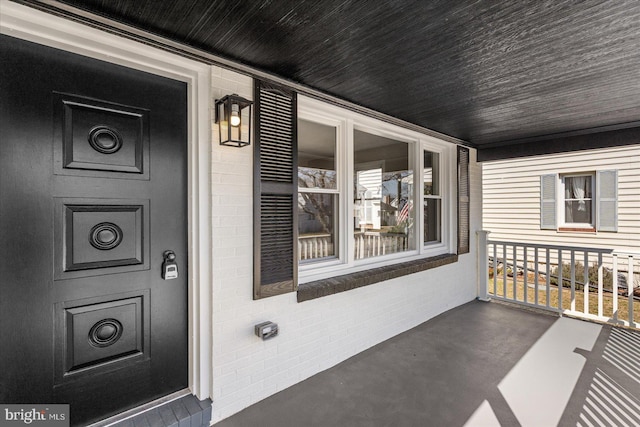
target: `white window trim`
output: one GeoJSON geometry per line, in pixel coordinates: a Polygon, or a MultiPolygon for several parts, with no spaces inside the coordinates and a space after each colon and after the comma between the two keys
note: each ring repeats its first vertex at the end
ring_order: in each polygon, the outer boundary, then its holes
{"type": "Polygon", "coordinates": [[[298,95],[298,107],[297,118],[329,126],[335,127],[336,131],[336,148],[335,155],[336,181],[336,189],[327,190],[323,189],[313,189],[303,190],[304,192],[338,194],[338,211],[337,226],[334,231],[336,236],[338,256],[329,258],[325,260],[312,261],[299,264],[299,278],[306,271],[321,269],[330,269],[343,264],[346,262],[344,247],[344,218],[346,214],[346,207],[343,201],[348,181],[344,173],[346,166],[344,156],[341,155],[341,147],[346,139],[347,133],[347,121],[319,108],[300,109],[302,96],[298,95]]]}
{"type": "Polygon", "coordinates": [[[306,96],[298,95],[298,118],[335,127],[337,140],[336,158],[337,187],[339,195],[339,215],[336,231],[338,243],[338,257],[327,260],[299,264],[299,284],[307,282],[369,269],[373,266],[380,267],[442,254],[455,252],[456,232],[453,226],[455,222],[455,200],[456,177],[452,174],[456,169],[455,145],[445,141],[350,111],[306,96]],[[354,255],[354,226],[352,218],[353,208],[353,192],[352,177],[354,173],[354,130],[365,132],[407,143],[414,168],[414,178],[413,199],[418,213],[414,228],[416,249],[382,256],[355,260],[354,255]],[[440,153],[440,177],[442,208],[441,227],[441,242],[424,245],[423,215],[422,210],[423,185],[422,181],[423,155],[424,150],[440,153]]]}
{"type": "MultiPolygon", "coordinates": [[[[454,250],[449,246],[450,242],[454,242],[453,237],[456,230],[452,230],[454,222],[451,215],[445,214],[453,212],[452,201],[456,198],[456,194],[452,190],[455,186],[455,177],[451,177],[452,171],[456,170],[456,165],[455,146],[452,148],[443,146],[442,143],[436,143],[427,139],[421,140],[419,157],[420,171],[424,171],[424,151],[439,153],[439,173],[440,195],[432,198],[439,198],[441,202],[441,242],[424,243],[424,221],[420,221],[420,227],[419,242],[423,254],[439,254],[446,250],[454,250]],[[452,165],[450,160],[453,158],[454,164],[452,165]]],[[[421,202],[425,198],[422,186],[417,186],[419,191],[417,200],[421,202]]],[[[421,182],[423,182],[423,178],[421,174],[421,182]]]]}
{"type": "Polygon", "coordinates": [[[597,188],[595,172],[578,172],[576,173],[563,173],[558,175],[557,207],[558,229],[569,228],[591,230],[596,228],[596,216],[597,212],[596,205],[596,200],[599,189],[597,188]],[[565,178],[579,177],[582,176],[586,176],[591,177],[591,189],[592,191],[590,203],[591,207],[591,223],[581,223],[567,222],[565,212],[565,178]]]}

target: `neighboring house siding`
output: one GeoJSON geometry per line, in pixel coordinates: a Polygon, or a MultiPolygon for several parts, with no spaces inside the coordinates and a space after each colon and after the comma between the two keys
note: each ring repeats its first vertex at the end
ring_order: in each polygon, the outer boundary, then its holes
{"type": "MultiPolygon", "coordinates": [[[[298,304],[295,292],[253,301],[253,226],[252,149],[220,146],[214,131],[212,146],[212,201],[213,363],[212,378],[213,421],[219,421],[271,395],[330,367],[376,344],[422,323],[447,310],[476,298],[476,254],[475,231],[481,227],[481,167],[475,161],[475,151],[471,150],[471,252],[460,256],[455,263],[298,304]],[[254,325],[269,320],[279,324],[279,336],[264,342],[254,335],[254,325]]],[[[252,80],[247,77],[214,67],[212,72],[213,100],[231,92],[252,99],[252,80]]]]}
{"type": "Polygon", "coordinates": [[[483,163],[483,229],[491,231],[490,239],[558,245],[595,247],[638,252],[640,247],[640,145],[627,146],[524,158],[483,163]],[[550,174],[565,174],[602,171],[617,170],[618,194],[618,231],[575,232],[541,229],[540,176],[550,174]]]}

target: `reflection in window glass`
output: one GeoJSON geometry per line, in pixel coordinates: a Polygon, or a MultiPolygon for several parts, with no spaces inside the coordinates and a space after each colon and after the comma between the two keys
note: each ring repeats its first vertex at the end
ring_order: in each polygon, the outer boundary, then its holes
{"type": "Polygon", "coordinates": [[[336,170],[336,131],[335,127],[320,124],[303,120],[298,120],[298,185],[300,188],[333,189],[337,189],[336,170]]]}
{"type": "Polygon", "coordinates": [[[299,192],[298,198],[299,256],[301,261],[333,257],[336,255],[335,229],[337,200],[337,194],[322,194],[306,192],[299,192]]]}
{"type": "Polygon", "coordinates": [[[429,198],[424,198],[424,240],[425,244],[437,242],[441,242],[440,229],[440,222],[441,202],[439,199],[429,198]]]}
{"type": "Polygon", "coordinates": [[[336,165],[336,128],[334,127],[300,119],[298,124],[298,232],[299,258],[301,262],[319,260],[337,256],[337,223],[338,197],[336,165]]]}
{"type": "Polygon", "coordinates": [[[427,244],[441,241],[441,200],[440,177],[440,167],[439,154],[434,152],[424,151],[424,158],[423,181],[424,194],[423,198],[424,212],[424,243],[427,244]]]}
{"type": "Polygon", "coordinates": [[[409,144],[356,130],[354,134],[354,218],[355,259],[361,259],[414,249],[413,227],[415,218],[413,206],[413,171],[409,165],[409,144]]]}

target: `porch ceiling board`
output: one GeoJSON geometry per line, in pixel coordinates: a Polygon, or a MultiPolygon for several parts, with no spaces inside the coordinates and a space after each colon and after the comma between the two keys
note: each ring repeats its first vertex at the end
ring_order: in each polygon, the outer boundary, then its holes
{"type": "Polygon", "coordinates": [[[43,1],[29,0],[24,3],[66,4],[173,40],[281,77],[327,94],[429,129],[467,141],[478,148],[491,147],[493,158],[497,147],[550,135],[562,145],[557,135],[636,122],[640,117],[640,4],[635,0],[604,1],[544,0],[526,1],[498,0],[489,2],[476,0],[390,0],[382,1],[322,0],[256,0],[252,1],[204,0],[81,0],[43,1]]]}

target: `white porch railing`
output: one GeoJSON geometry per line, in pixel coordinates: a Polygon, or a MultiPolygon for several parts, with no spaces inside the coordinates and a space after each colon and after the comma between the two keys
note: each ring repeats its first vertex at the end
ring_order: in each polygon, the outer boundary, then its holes
{"type": "Polygon", "coordinates": [[[407,236],[403,234],[389,234],[377,232],[365,232],[361,233],[355,233],[355,259],[359,259],[388,254],[404,251],[408,249],[408,243],[407,236]]]}
{"type": "Polygon", "coordinates": [[[640,257],[639,253],[624,253],[608,249],[535,244],[527,243],[489,240],[487,231],[479,231],[478,235],[479,277],[478,298],[485,300],[492,298],[554,311],[568,315],[640,328],[640,290],[638,286],[640,269],[637,264],[640,257]]]}
{"type": "Polygon", "coordinates": [[[300,235],[298,239],[298,256],[299,260],[308,260],[328,257],[334,255],[334,249],[330,234],[316,234],[312,235],[300,235]]]}
{"type": "MultiPolygon", "coordinates": [[[[354,234],[355,244],[355,259],[359,259],[388,254],[404,251],[408,249],[408,243],[407,236],[403,234],[391,234],[376,232],[360,232],[354,234]]],[[[298,256],[299,260],[309,260],[335,256],[334,247],[330,234],[314,234],[312,235],[300,235],[298,241],[298,256]]]]}

